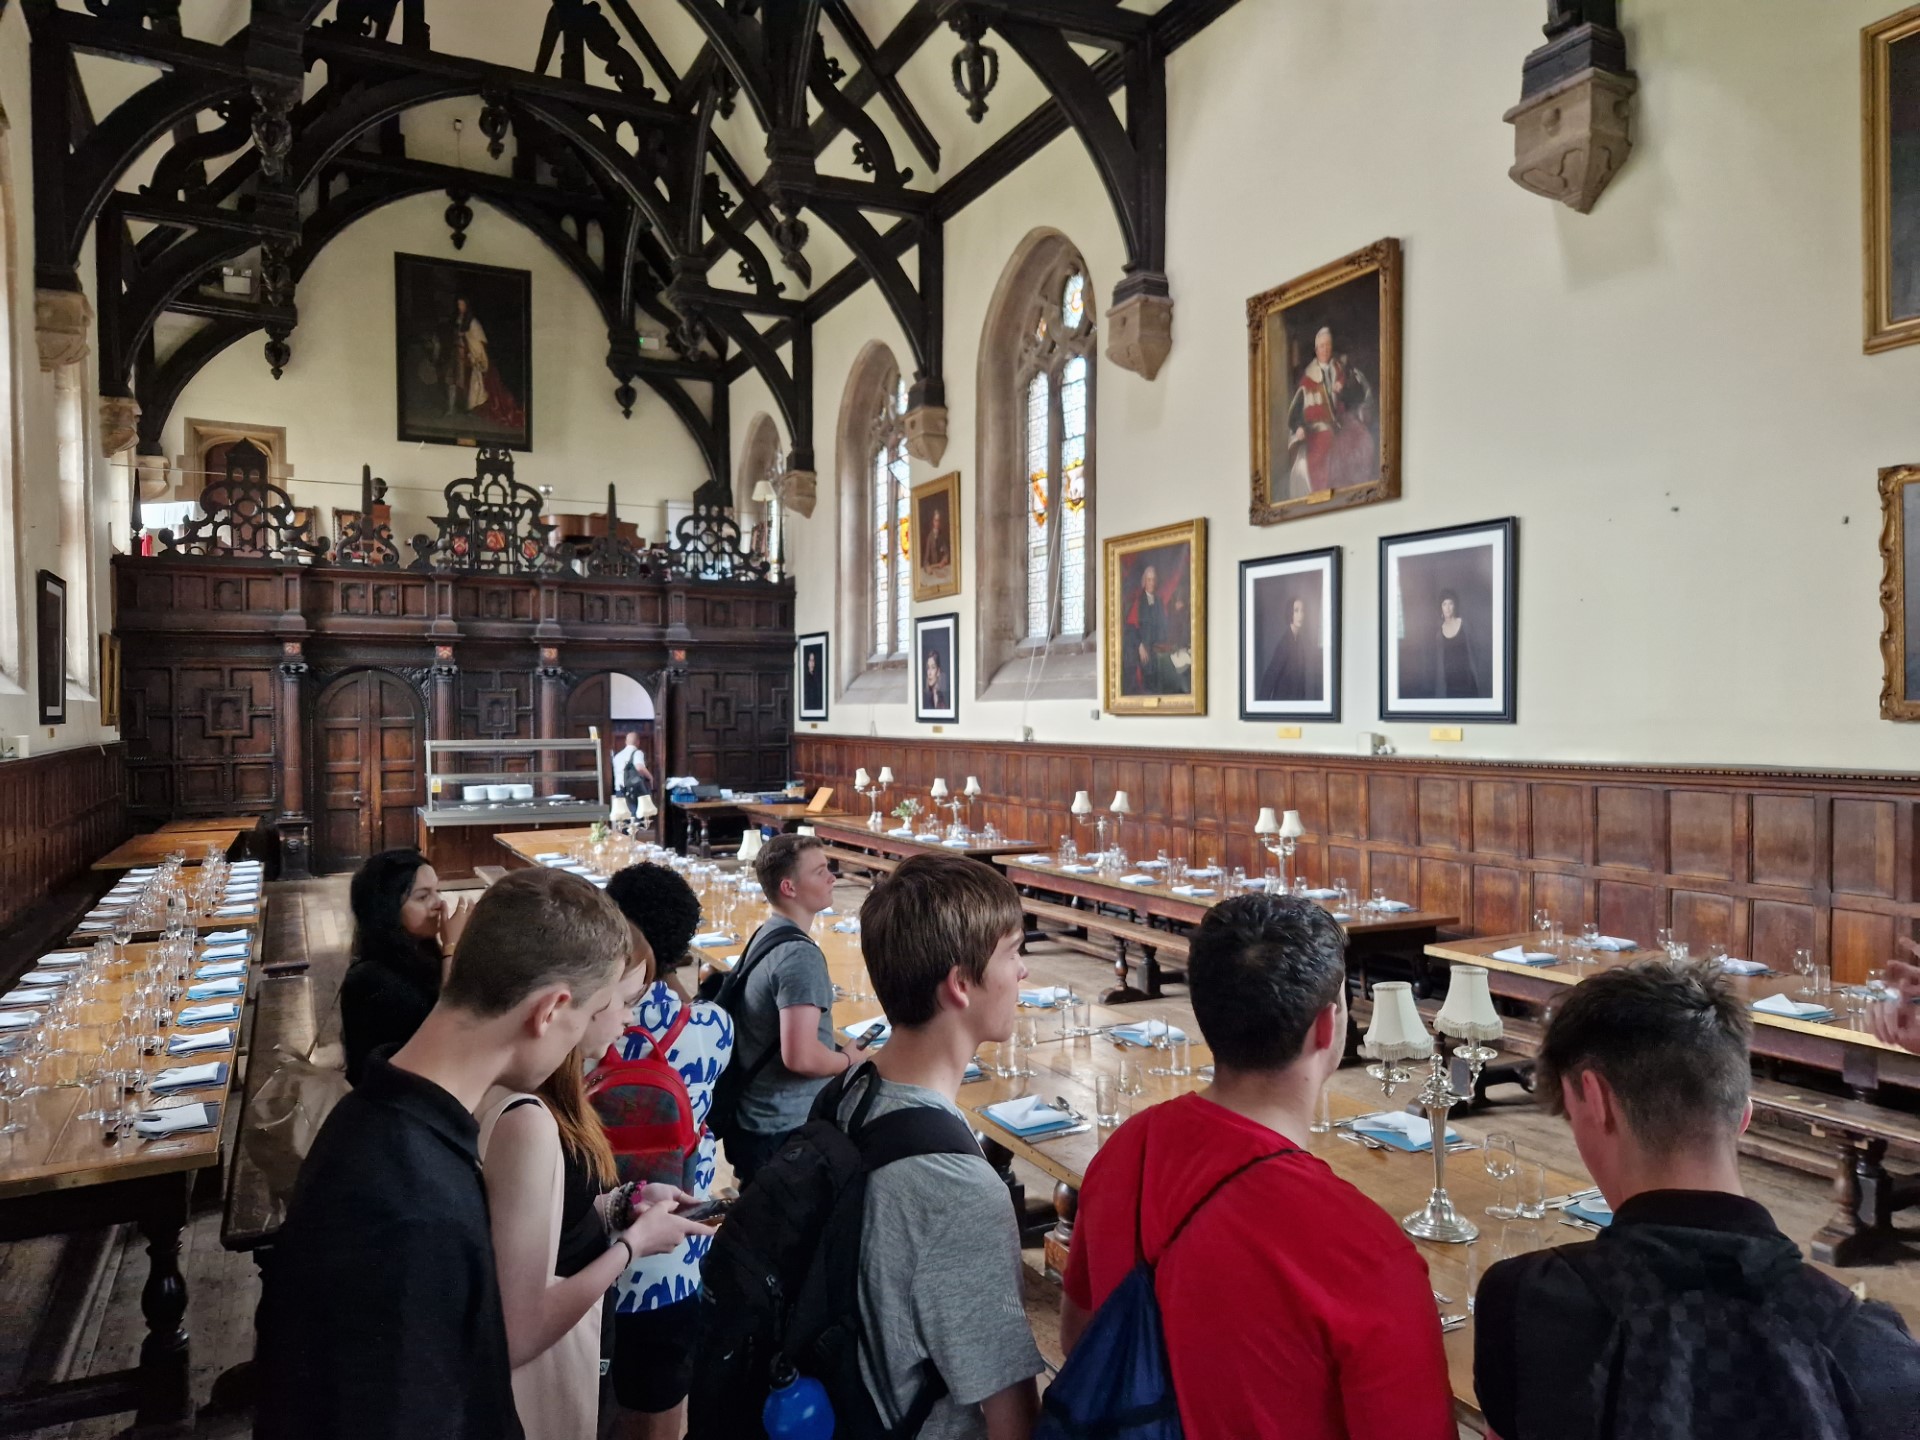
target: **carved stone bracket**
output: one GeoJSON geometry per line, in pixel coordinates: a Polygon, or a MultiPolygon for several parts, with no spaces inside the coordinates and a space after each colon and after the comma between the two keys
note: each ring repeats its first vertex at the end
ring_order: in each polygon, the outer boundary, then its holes
{"type": "Polygon", "coordinates": [[[1139,374],[1149,381],[1154,379],[1170,352],[1172,337],[1173,300],[1167,295],[1138,293],[1121,300],[1108,310],[1105,320],[1108,338],[1107,358],[1117,365],[1139,374]]]}
{"type": "Polygon", "coordinates": [[[904,419],[908,453],[915,458],[931,464],[938,464],[944,455],[948,441],[949,411],[944,405],[921,405],[907,412],[904,419]]]}
{"type": "Polygon", "coordinates": [[[775,481],[775,489],[781,504],[802,518],[810,519],[816,506],[818,489],[817,474],[812,470],[788,470],[775,481]]]}
{"type": "Polygon", "coordinates": [[[137,439],[137,424],[141,411],[137,402],[130,396],[102,395],[99,402],[99,426],[102,457],[109,459],[131,447],[137,439]]]}
{"type": "Polygon", "coordinates": [[[1508,174],[1522,188],[1560,202],[1582,214],[1588,213],[1631,153],[1631,99],[1637,89],[1637,78],[1590,68],[1511,108],[1503,118],[1515,128],[1516,161],[1508,174]]]}
{"type": "Polygon", "coordinates": [[[84,361],[89,353],[89,333],[94,319],[92,307],[85,294],[78,290],[59,290],[42,288],[35,291],[35,324],[40,366],[43,372],[55,372],[67,365],[84,361]]]}

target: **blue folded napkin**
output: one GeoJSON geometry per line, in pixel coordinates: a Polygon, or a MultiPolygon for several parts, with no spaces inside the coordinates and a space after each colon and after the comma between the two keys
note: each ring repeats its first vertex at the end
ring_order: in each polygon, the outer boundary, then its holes
{"type": "Polygon", "coordinates": [[[860,927],[858,920],[851,918],[835,922],[830,928],[833,932],[838,933],[850,934],[859,933],[860,927]]]}
{"type": "Polygon", "coordinates": [[[1373,907],[1378,911],[1394,913],[1409,912],[1414,908],[1410,903],[1396,900],[1384,900],[1373,907]]]}
{"type": "Polygon", "coordinates": [[[1071,988],[1062,986],[1051,986],[1033,989],[1021,990],[1018,1003],[1025,1008],[1053,1008],[1074,999],[1071,988]]]}
{"type": "Polygon", "coordinates": [[[1753,1003],[1751,1009],[1758,1013],[1813,1022],[1832,1020],[1835,1012],[1830,1008],[1811,1002],[1796,1001],[1786,995],[1774,994],[1753,1003]]]}
{"type": "Polygon", "coordinates": [[[156,1072],[148,1084],[149,1091],[156,1093],[186,1089],[212,1088],[224,1085],[228,1080],[229,1068],[227,1061],[198,1065],[173,1067],[156,1072]]]}
{"type": "Polygon", "coordinates": [[[244,981],[238,978],[227,978],[206,981],[188,986],[186,997],[191,1000],[201,1001],[243,995],[245,988],[244,981]]]}
{"type": "Polygon", "coordinates": [[[1156,883],[1154,877],[1146,874],[1130,874],[1119,877],[1120,883],[1139,886],[1151,885],[1156,883]]]}
{"type": "Polygon", "coordinates": [[[239,959],[250,959],[251,945],[244,943],[236,943],[204,947],[199,958],[204,961],[239,959]]]}
{"type": "Polygon", "coordinates": [[[977,1058],[970,1060],[963,1075],[963,1084],[976,1082],[985,1078],[985,1073],[977,1058]]]}
{"type": "Polygon", "coordinates": [[[1492,953],[1490,958],[1535,967],[1551,966],[1560,963],[1557,955],[1550,951],[1531,950],[1521,945],[1515,945],[1492,953]]]}
{"type": "Polygon", "coordinates": [[[1003,1128],[1019,1136],[1028,1137],[1064,1130],[1081,1123],[1070,1114],[1054,1107],[1039,1096],[1026,1096],[985,1107],[983,1113],[1003,1128]]]}
{"type": "Polygon", "coordinates": [[[191,1034],[177,1035],[168,1042],[167,1054],[178,1056],[190,1055],[204,1051],[214,1051],[227,1050],[233,1047],[232,1028],[224,1026],[216,1030],[191,1034]]]}
{"type": "Polygon", "coordinates": [[[1603,1199],[1595,1199],[1578,1204],[1567,1206],[1564,1213],[1573,1218],[1604,1228],[1612,1224],[1613,1212],[1603,1199]]]}
{"type": "Polygon", "coordinates": [[[245,975],[248,963],[244,958],[200,965],[192,974],[196,980],[214,980],[245,975]]]}
{"type": "Polygon", "coordinates": [[[720,932],[709,932],[695,936],[692,943],[696,948],[722,948],[737,943],[733,937],[720,932]]]}
{"type": "MultiPolygon", "coordinates": [[[[1425,1117],[1403,1112],[1381,1112],[1355,1120],[1354,1129],[1393,1148],[1413,1153],[1425,1153],[1431,1150],[1431,1124],[1425,1117]]],[[[1451,1143],[1460,1139],[1458,1133],[1449,1126],[1446,1132],[1447,1141],[1451,1143]]]]}
{"type": "Polygon", "coordinates": [[[844,1027],[841,1033],[851,1040],[859,1041],[873,1031],[875,1037],[867,1049],[873,1049],[883,1045],[890,1036],[891,1026],[884,1017],[875,1017],[866,1021],[858,1022],[844,1027]]]}
{"type": "Polygon", "coordinates": [[[177,1024],[189,1027],[237,1020],[240,1012],[238,1004],[229,1001],[224,1002],[185,1007],[179,1011],[176,1018],[177,1024]]]}
{"type": "Polygon", "coordinates": [[[969,842],[961,839],[948,839],[940,842],[945,847],[950,848],[963,849],[967,848],[969,842]]]}
{"type": "Polygon", "coordinates": [[[1213,895],[1215,891],[1212,887],[1183,884],[1171,887],[1174,894],[1189,897],[1201,898],[1213,895]]]}
{"type": "Polygon", "coordinates": [[[1610,952],[1625,952],[1639,949],[1637,942],[1629,938],[1605,935],[1593,939],[1593,949],[1610,952]]]}
{"type": "Polygon", "coordinates": [[[1158,1038],[1164,1037],[1170,1042],[1188,1038],[1183,1030],[1159,1020],[1150,1020],[1114,1028],[1110,1033],[1115,1040],[1138,1047],[1151,1047],[1158,1038]]]}

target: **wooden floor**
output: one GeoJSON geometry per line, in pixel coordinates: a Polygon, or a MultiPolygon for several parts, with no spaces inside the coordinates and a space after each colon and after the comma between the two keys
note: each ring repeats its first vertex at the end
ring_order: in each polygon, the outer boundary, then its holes
{"type": "MultiPolygon", "coordinates": [[[[25,1380],[56,1380],[133,1364],[143,1332],[137,1298],[147,1266],[138,1235],[129,1229],[0,1247],[0,1389],[12,1390],[25,1380]]],[[[183,1241],[182,1267],[190,1288],[188,1323],[193,1343],[195,1396],[203,1405],[216,1375],[250,1356],[258,1281],[251,1261],[221,1249],[218,1188],[209,1184],[183,1241]]],[[[337,991],[351,940],[345,877],[273,885],[268,953],[285,956],[305,953],[311,966],[321,1045],[338,1044],[337,991]]],[[[1498,1128],[1514,1135],[1521,1151],[1555,1169],[1581,1170],[1565,1125],[1544,1115],[1516,1088],[1494,1094],[1519,1101],[1455,1123],[1471,1139],[1498,1128]]],[[[1742,1161],[1747,1192],[1768,1206],[1783,1229],[1804,1245],[1830,1209],[1827,1187],[1811,1176],[1755,1161],[1742,1161]]],[[[1842,1271],[1849,1283],[1863,1282],[1870,1297],[1896,1304],[1913,1328],[1920,1329],[1920,1223],[1908,1222],[1908,1256],[1894,1263],[1842,1271]]],[[[1051,944],[1032,947],[1028,960],[1034,984],[1070,984],[1096,994],[1112,976],[1103,961],[1051,944]]],[[[1038,1250],[1028,1250],[1027,1308],[1040,1348],[1051,1366],[1059,1364],[1057,1287],[1040,1272],[1038,1250]]],[[[35,1432],[48,1439],[101,1440],[121,1432],[130,1417],[119,1416],[35,1432]]],[[[248,1417],[202,1413],[193,1434],[229,1438],[249,1434],[248,1417]]],[[[1374,1088],[1361,1071],[1348,1069],[1335,1078],[1336,1087],[1358,1100],[1374,1088]]],[[[836,899],[841,911],[857,910],[865,888],[843,884],[836,899]]],[[[1036,1171],[1022,1176],[1034,1196],[1049,1194],[1051,1184],[1036,1171]]]]}

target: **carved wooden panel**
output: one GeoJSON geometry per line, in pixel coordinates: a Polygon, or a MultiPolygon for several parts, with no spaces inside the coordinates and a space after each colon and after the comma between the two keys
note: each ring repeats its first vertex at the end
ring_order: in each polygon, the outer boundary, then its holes
{"type": "Polygon", "coordinates": [[[1728,793],[1677,791],[1669,799],[1669,833],[1670,861],[1673,874],[1730,880],[1734,877],[1734,797],[1728,793]]]}
{"type": "Polygon", "coordinates": [[[1595,830],[1596,842],[1595,861],[1598,865],[1657,871],[1663,868],[1663,850],[1659,836],[1659,810],[1656,793],[1651,789],[1599,785],[1595,791],[1596,813],[1595,830]]]}
{"type": "Polygon", "coordinates": [[[1589,802],[1586,787],[1558,784],[1536,784],[1529,787],[1532,809],[1532,855],[1535,859],[1580,863],[1586,859],[1586,838],[1590,825],[1587,810],[1589,802]]]}
{"type": "Polygon", "coordinates": [[[1520,858],[1528,854],[1525,824],[1524,789],[1515,783],[1476,781],[1471,785],[1473,830],[1470,847],[1479,853],[1520,858]]]}
{"type": "Polygon", "coordinates": [[[1898,808],[1890,801],[1841,798],[1834,801],[1832,809],[1832,889],[1837,892],[1890,899],[1897,898],[1896,831],[1898,808]]]}
{"type": "Polygon", "coordinates": [[[275,717],[278,678],[273,661],[265,657],[222,661],[197,658],[166,661],[153,656],[151,645],[128,650],[123,672],[123,694],[137,698],[125,708],[122,730],[131,814],[146,820],[198,813],[264,813],[273,808],[277,796],[275,717]]]}
{"type": "Polygon", "coordinates": [[[0,929],[12,924],[51,892],[81,876],[93,862],[129,835],[121,745],[88,746],[0,763],[0,929]]]}

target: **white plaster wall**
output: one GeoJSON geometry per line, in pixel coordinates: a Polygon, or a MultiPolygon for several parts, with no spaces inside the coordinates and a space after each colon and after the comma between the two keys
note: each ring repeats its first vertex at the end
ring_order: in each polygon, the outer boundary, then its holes
{"type": "MultiPolygon", "coordinates": [[[[1169,266],[1176,303],[1173,354],[1154,384],[1100,360],[1097,383],[1097,525],[1104,536],[1204,515],[1209,520],[1210,714],[1199,718],[1093,717],[1094,703],[963,705],[947,735],[1060,742],[1351,751],[1367,729],[1387,733],[1402,752],[1498,758],[1911,769],[1920,758],[1920,729],[1879,721],[1878,468],[1920,460],[1920,349],[1862,355],[1859,30],[1894,8],[1883,0],[1635,0],[1624,8],[1639,91],[1634,158],[1589,217],[1525,193],[1508,179],[1513,133],[1502,121],[1542,18],[1535,0],[1436,6],[1419,0],[1246,0],[1170,60],[1169,266]],[[1404,499],[1269,528],[1249,526],[1245,298],[1390,234],[1406,244],[1404,499]],[[1431,743],[1426,726],[1381,725],[1376,682],[1379,536],[1510,515],[1520,518],[1519,724],[1467,727],[1464,744],[1431,743]],[[1303,742],[1237,719],[1237,563],[1243,559],[1338,544],[1346,556],[1343,723],[1306,727],[1303,742]]],[[[1012,248],[1035,224],[1057,225],[1088,257],[1103,315],[1122,259],[1114,218],[1079,142],[1064,137],[949,225],[946,366],[953,438],[941,469],[962,471],[964,516],[972,521],[975,351],[987,299],[1012,248]]],[[[836,569],[831,424],[852,357],[869,337],[906,347],[871,286],[827,317],[815,334],[821,508],[789,529],[802,631],[831,628],[836,569]]],[[[824,732],[928,735],[899,705],[837,705],[824,732]]],[[[962,596],[918,607],[923,614],[958,609],[971,646],[976,553],[969,528],[962,596]]]]}
{"type": "Polygon", "coordinates": [[[301,320],[290,340],[294,357],[280,380],[274,380],[263,357],[264,332],[245,337],[211,361],[184,390],[169,419],[164,441],[170,461],[184,453],[186,419],[286,426],[295,500],[320,507],[321,527],[331,533],[333,508],[358,509],[363,463],[389,482],[396,537],[434,531],[428,516],[441,513],[444,485],[473,471],[474,452],[466,447],[397,441],[393,255],[398,252],[530,270],[532,276],[533,356],[533,449],[514,454],[517,479],[553,487],[552,506],[562,512],[604,511],[608,482],[616,483],[622,518],[637,521],[649,537],[663,537],[662,501],[688,498],[707,476],[694,439],[658,395],[641,383],[632,418],[624,418],[612,395],[617,383],[605,365],[607,327],[589,291],[530,232],[477,199],[465,248],[454,250],[443,217],[447,198],[438,192],[389,205],[346,230],[320,253],[301,281],[296,298],[301,320]]]}

